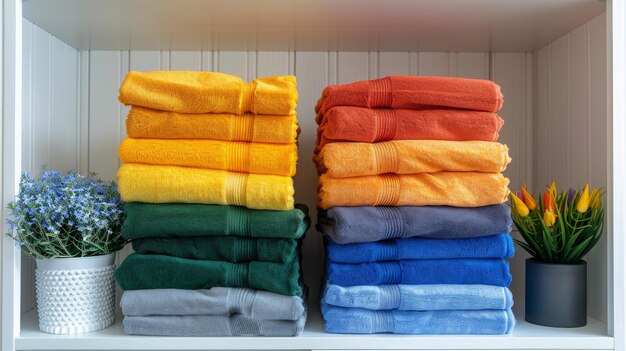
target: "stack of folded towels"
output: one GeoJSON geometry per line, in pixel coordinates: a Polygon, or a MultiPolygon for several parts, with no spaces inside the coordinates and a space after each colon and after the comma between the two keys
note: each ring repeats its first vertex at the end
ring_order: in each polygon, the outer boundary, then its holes
{"type": "Polygon", "coordinates": [[[314,160],[320,175],[318,205],[321,209],[317,227],[326,237],[326,273],[322,299],[322,309],[326,332],[341,333],[457,334],[509,334],[516,322],[511,311],[512,296],[508,288],[511,278],[506,260],[514,254],[510,233],[512,223],[508,206],[504,203],[508,194],[508,180],[501,173],[510,162],[507,146],[496,142],[503,122],[496,112],[502,107],[503,99],[499,86],[490,81],[455,78],[393,76],[380,79],[326,87],[316,107],[318,128],[314,160]]]}
{"type": "Polygon", "coordinates": [[[132,106],[126,122],[128,138],[120,144],[119,155],[124,164],[118,171],[119,188],[126,216],[122,230],[136,252],[127,257],[116,272],[117,282],[124,291],[121,302],[125,332],[129,334],[181,336],[296,336],[302,332],[306,318],[306,298],[300,272],[300,243],[310,224],[307,207],[294,205],[292,177],[296,171],[298,126],[295,111],[297,100],[296,80],[293,76],[264,78],[246,84],[239,78],[219,73],[197,72],[129,72],[120,89],[120,102],[132,106]]]}

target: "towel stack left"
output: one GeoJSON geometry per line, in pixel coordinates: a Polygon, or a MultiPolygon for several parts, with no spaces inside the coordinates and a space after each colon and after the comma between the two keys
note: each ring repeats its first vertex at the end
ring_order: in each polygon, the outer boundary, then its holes
{"type": "Polygon", "coordinates": [[[295,76],[263,78],[247,83],[236,77],[220,73],[172,72],[129,72],[120,89],[120,102],[132,106],[126,122],[128,137],[119,146],[119,155],[124,164],[118,172],[119,189],[126,216],[122,230],[124,237],[132,242],[135,252],[126,258],[116,272],[117,282],[124,291],[121,302],[125,332],[129,334],[181,336],[295,336],[302,332],[306,318],[306,292],[300,272],[300,248],[302,239],[310,224],[307,207],[294,204],[292,175],[296,172],[298,126],[295,111],[297,96],[295,76]]]}

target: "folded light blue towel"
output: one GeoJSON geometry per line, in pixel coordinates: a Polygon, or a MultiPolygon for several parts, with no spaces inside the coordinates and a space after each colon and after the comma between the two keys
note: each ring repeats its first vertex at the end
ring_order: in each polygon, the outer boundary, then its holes
{"type": "Polygon", "coordinates": [[[466,208],[443,206],[417,206],[383,207],[334,207],[318,213],[318,220],[317,229],[332,238],[333,242],[340,243],[370,242],[395,238],[421,237],[443,239],[478,237],[511,232],[512,222],[509,205],[505,204],[471,208],[466,208]]]}
{"type": "Polygon", "coordinates": [[[500,235],[461,239],[431,239],[419,238],[397,239],[366,243],[338,244],[329,239],[327,241],[327,256],[330,261],[341,263],[362,263],[383,261],[417,259],[478,258],[508,258],[514,255],[514,246],[511,236],[507,234],[498,234],[500,235]]]}
{"type": "Polygon", "coordinates": [[[469,334],[500,335],[510,333],[515,325],[515,319],[511,310],[481,310],[465,311],[461,310],[447,311],[399,311],[395,310],[381,311],[374,311],[356,308],[346,308],[323,305],[322,312],[325,322],[325,330],[330,333],[355,334],[389,333],[402,334],[469,334]]]}
{"type": "Polygon", "coordinates": [[[509,264],[503,259],[441,259],[439,260],[408,260],[381,262],[377,263],[349,264],[327,262],[327,279],[329,283],[341,286],[395,284],[479,284],[503,286],[508,286],[512,278],[509,272],[509,264]]]}
{"type": "Polygon", "coordinates": [[[397,285],[359,286],[343,287],[327,283],[323,291],[322,302],[328,305],[350,308],[362,308],[370,310],[403,310],[416,311],[439,310],[499,310],[510,309],[513,304],[512,294],[508,288],[491,285],[459,285],[453,284],[397,285]]]}

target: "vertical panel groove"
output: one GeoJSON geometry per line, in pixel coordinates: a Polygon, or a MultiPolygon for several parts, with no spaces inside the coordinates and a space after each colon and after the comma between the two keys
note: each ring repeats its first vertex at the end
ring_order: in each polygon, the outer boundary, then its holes
{"type": "Polygon", "coordinates": [[[31,171],[34,169],[34,153],[35,149],[33,146],[33,135],[34,135],[32,119],[33,101],[32,102],[33,86],[33,81],[32,76],[34,61],[34,28],[33,30],[34,25],[30,24],[30,54],[31,52],[29,63],[30,72],[29,77],[30,78],[29,85],[29,95],[30,99],[29,102],[30,106],[29,113],[30,111],[29,122],[29,148],[29,166],[28,170],[31,171]]]}
{"type": "MultiPolygon", "coordinates": [[[[551,77],[552,71],[552,46],[548,46],[548,54],[547,71],[548,75],[547,88],[548,98],[546,103],[549,119],[548,130],[549,134],[547,135],[551,136],[552,132],[552,120],[554,117],[551,113],[553,107],[552,98],[553,98],[552,93],[552,81],[551,77]]],[[[553,163],[548,160],[546,161],[548,168],[548,172],[547,183],[554,179],[552,167],[553,163]]],[[[547,139],[548,143],[550,143],[550,138],[547,139]]]]}
{"type": "MultiPolygon", "coordinates": [[[[592,148],[590,147],[593,142],[592,137],[592,124],[591,122],[592,110],[591,98],[587,106],[587,138],[589,147],[587,147],[587,171],[586,178],[588,182],[591,182],[592,176],[591,178],[592,168],[591,164],[592,152],[592,148]]],[[[592,77],[591,73],[592,69],[591,64],[591,30],[589,24],[585,24],[586,29],[585,45],[587,49],[586,52],[587,72],[586,70],[587,80],[587,84],[586,89],[589,97],[592,87],[591,83],[592,77]]]]}
{"type": "MultiPolygon", "coordinates": [[[[572,105],[571,102],[571,96],[570,77],[569,73],[571,66],[571,57],[569,53],[571,45],[570,42],[571,36],[571,32],[567,34],[567,53],[568,51],[567,59],[567,73],[568,71],[567,80],[567,85],[566,83],[567,90],[566,94],[567,100],[567,105],[570,109],[572,105]]],[[[566,152],[567,157],[566,159],[568,163],[572,163],[571,146],[571,138],[569,135],[566,139],[567,145],[567,154],[566,152]]],[[[572,175],[568,170],[567,175],[567,184],[572,184],[571,179],[572,175]]],[[[570,125],[569,116],[571,116],[570,112],[567,117],[567,129],[569,132],[570,125]]]]}
{"type": "MultiPolygon", "coordinates": [[[[48,81],[50,85],[47,92],[48,96],[47,104],[48,102],[47,111],[49,111],[48,115],[47,124],[47,145],[46,152],[47,156],[46,158],[48,167],[53,167],[51,164],[51,130],[52,124],[51,126],[52,119],[51,115],[53,110],[52,85],[51,83],[52,79],[52,69],[53,71],[52,62],[52,58],[47,62],[48,66],[47,75],[48,73],[48,81]]],[[[48,38],[48,51],[50,56],[52,56],[53,48],[53,37],[50,35],[48,38]]]]}

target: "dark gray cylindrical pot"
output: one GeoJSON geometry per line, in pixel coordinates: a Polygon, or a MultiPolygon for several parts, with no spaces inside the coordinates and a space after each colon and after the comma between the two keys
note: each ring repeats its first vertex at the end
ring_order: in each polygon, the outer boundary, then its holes
{"type": "Polygon", "coordinates": [[[531,258],[526,260],[526,297],[525,318],[527,322],[550,327],[581,327],[586,325],[587,319],[587,264],[584,260],[576,264],[555,264],[539,262],[531,258]]]}

